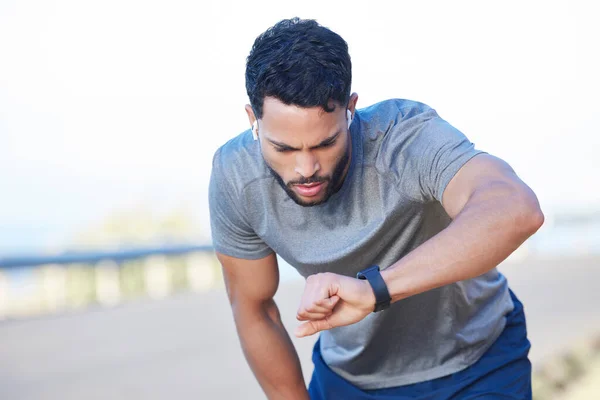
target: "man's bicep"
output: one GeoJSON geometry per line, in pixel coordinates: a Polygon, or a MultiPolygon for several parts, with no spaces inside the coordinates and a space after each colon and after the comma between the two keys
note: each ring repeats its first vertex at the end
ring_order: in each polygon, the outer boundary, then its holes
{"type": "Polygon", "coordinates": [[[463,165],[450,181],[443,192],[442,205],[450,217],[454,219],[461,211],[467,203],[475,191],[487,188],[504,188],[501,190],[527,190],[529,189],[518,177],[510,165],[501,159],[485,153],[475,156],[463,165]]]}
{"type": "Polygon", "coordinates": [[[271,253],[265,257],[258,259],[243,259],[230,256],[216,252],[217,257],[222,266],[227,292],[229,299],[232,304],[241,304],[249,306],[258,306],[272,299],[276,292],[279,282],[279,274],[277,260],[275,253],[271,253]]]}

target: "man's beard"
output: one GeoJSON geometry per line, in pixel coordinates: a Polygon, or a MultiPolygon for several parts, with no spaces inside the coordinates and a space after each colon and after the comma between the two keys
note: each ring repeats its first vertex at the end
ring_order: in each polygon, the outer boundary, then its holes
{"type": "Polygon", "coordinates": [[[340,189],[345,178],[344,174],[346,167],[349,163],[350,159],[349,151],[346,151],[336,165],[332,174],[330,177],[316,177],[304,178],[290,182],[286,185],[280,175],[276,172],[267,164],[267,166],[271,173],[290,198],[298,205],[306,207],[310,207],[322,204],[327,201],[330,197],[340,189]],[[328,182],[325,193],[322,199],[317,201],[304,201],[293,191],[292,186],[298,184],[324,183],[328,182]]]}

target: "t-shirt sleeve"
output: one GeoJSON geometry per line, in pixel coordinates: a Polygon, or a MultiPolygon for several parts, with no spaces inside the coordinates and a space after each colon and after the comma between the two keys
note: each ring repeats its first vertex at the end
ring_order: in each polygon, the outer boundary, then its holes
{"type": "Polygon", "coordinates": [[[245,218],[243,209],[239,204],[239,199],[234,187],[227,179],[220,157],[220,150],[214,155],[209,187],[209,205],[212,239],[214,248],[217,252],[234,257],[246,259],[258,259],[266,256],[273,252],[269,247],[255,232],[245,218]]]}
{"type": "Polygon", "coordinates": [[[427,202],[436,200],[441,203],[444,190],[450,181],[465,163],[475,156],[484,152],[475,148],[473,143],[461,132],[440,117],[434,109],[429,109],[413,117],[404,122],[400,122],[397,127],[395,142],[396,151],[401,153],[395,159],[393,167],[399,179],[399,185],[401,190],[410,197],[421,202],[427,202]]]}

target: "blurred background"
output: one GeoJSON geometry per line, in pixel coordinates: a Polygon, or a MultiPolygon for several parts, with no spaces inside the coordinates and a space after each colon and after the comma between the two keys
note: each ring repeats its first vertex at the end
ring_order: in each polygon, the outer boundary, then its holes
{"type": "MultiPolygon", "coordinates": [[[[499,267],[525,305],[531,340],[537,398],[600,398],[592,384],[600,380],[600,290],[600,157],[596,154],[600,145],[598,24],[592,1],[510,1],[492,4],[474,1],[295,2],[257,1],[250,2],[138,1],[0,0],[0,399],[185,398],[264,398],[240,350],[219,268],[211,249],[207,193],[213,152],[226,141],[250,127],[243,108],[248,101],[244,84],[245,59],[256,37],[283,17],[313,18],[340,34],[348,42],[353,64],[353,90],[359,94],[359,109],[393,96],[422,101],[463,132],[481,149],[507,160],[538,196],[547,219],[544,227],[499,267]]],[[[280,258],[281,284],[277,298],[287,328],[292,332],[303,283],[298,274],[280,258]]],[[[295,340],[307,382],[312,370],[310,351],[315,338],[295,340]]]]}

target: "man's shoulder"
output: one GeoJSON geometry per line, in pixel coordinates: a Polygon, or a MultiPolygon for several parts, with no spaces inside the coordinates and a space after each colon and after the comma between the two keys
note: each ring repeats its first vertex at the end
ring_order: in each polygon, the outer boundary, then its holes
{"type": "Polygon", "coordinates": [[[411,117],[432,111],[434,111],[431,107],[424,103],[413,100],[398,98],[390,98],[361,109],[357,111],[362,121],[367,122],[373,121],[386,126],[390,121],[397,123],[401,120],[407,119],[411,117]]]}
{"type": "Polygon", "coordinates": [[[361,132],[363,139],[364,147],[365,163],[375,165],[385,170],[395,162],[395,157],[402,154],[414,135],[424,123],[437,116],[436,111],[425,103],[412,100],[395,98],[379,102],[358,111],[361,132]]]}
{"type": "Polygon", "coordinates": [[[247,157],[252,155],[252,147],[256,145],[249,130],[242,132],[230,139],[219,147],[215,153],[215,159],[223,159],[223,161],[231,161],[234,159],[241,157],[247,157]]]}
{"type": "Polygon", "coordinates": [[[259,176],[263,175],[266,171],[260,151],[259,142],[254,140],[250,131],[251,130],[247,130],[232,138],[218,148],[214,154],[212,165],[212,172],[213,176],[221,179],[226,178],[236,186],[240,187],[245,185],[249,181],[259,176]]]}

